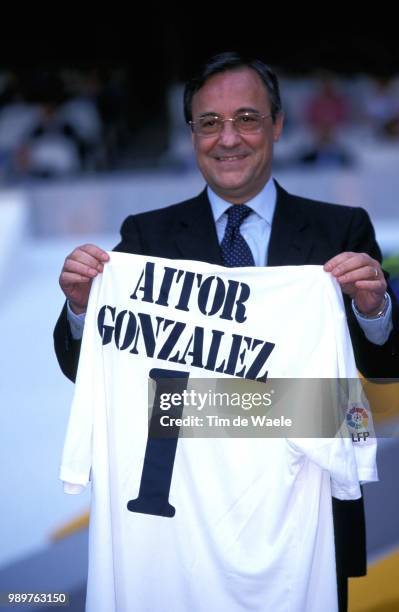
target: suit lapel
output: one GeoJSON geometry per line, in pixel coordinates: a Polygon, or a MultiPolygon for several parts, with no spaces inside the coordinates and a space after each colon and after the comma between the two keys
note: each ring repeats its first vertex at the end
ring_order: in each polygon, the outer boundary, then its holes
{"type": "MultiPolygon", "coordinates": [[[[287,193],[276,181],[277,199],[268,251],[268,266],[293,265],[303,265],[309,262],[313,244],[310,225],[305,208],[300,199],[287,193]]],[[[195,198],[191,200],[183,210],[171,232],[175,234],[175,244],[181,258],[207,262],[212,264],[223,265],[212,211],[205,189],[195,198]]]]}
{"type": "Polygon", "coordinates": [[[217,236],[215,224],[210,204],[207,196],[206,189],[198,197],[193,199],[184,209],[183,213],[178,220],[175,232],[175,244],[182,258],[208,262],[214,264],[222,265],[221,254],[217,236]]]}
{"type": "Polygon", "coordinates": [[[304,208],[299,199],[289,194],[275,181],[277,190],[277,198],[276,207],[273,220],[268,252],[268,266],[293,265],[301,265],[306,264],[309,260],[313,244],[311,233],[311,228],[304,208]]]}

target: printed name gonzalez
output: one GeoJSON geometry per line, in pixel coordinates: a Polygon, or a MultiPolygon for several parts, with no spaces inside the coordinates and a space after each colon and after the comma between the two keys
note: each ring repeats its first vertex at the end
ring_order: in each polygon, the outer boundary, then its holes
{"type": "MultiPolygon", "coordinates": [[[[219,329],[208,330],[200,326],[191,326],[184,322],[133,310],[125,309],[118,311],[114,305],[104,304],[98,312],[97,323],[103,346],[113,342],[118,351],[128,350],[130,354],[149,357],[261,382],[266,382],[268,373],[264,366],[276,344],[271,342],[234,333],[229,335],[219,329]]],[[[147,262],[130,296],[130,300],[150,303],[167,308],[169,314],[172,309],[188,312],[195,310],[208,317],[217,317],[223,320],[234,321],[240,324],[246,321],[246,303],[251,294],[249,284],[230,279],[226,281],[215,275],[206,276],[202,274],[165,266],[159,288],[154,287],[155,263],[147,262]],[[179,288],[178,299],[171,302],[171,289],[174,284],[179,288]]]]}

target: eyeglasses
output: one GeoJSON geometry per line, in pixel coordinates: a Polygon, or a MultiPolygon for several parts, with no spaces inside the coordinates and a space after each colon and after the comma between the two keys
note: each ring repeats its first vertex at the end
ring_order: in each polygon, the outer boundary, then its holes
{"type": "Polygon", "coordinates": [[[264,119],[272,116],[271,113],[262,115],[255,112],[244,112],[236,114],[234,117],[228,118],[223,118],[217,115],[207,115],[202,117],[197,121],[190,121],[188,122],[193,133],[205,137],[218,135],[222,133],[225,122],[231,121],[236,131],[241,134],[251,134],[259,132],[262,128],[264,119]]]}

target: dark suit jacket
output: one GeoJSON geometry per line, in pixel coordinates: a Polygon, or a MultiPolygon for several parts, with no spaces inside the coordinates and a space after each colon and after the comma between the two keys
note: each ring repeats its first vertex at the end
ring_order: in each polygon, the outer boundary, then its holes
{"type": "MultiPolygon", "coordinates": [[[[381,262],[381,256],[368,215],[363,209],[323,203],[290,195],[277,184],[277,200],[268,253],[268,266],[322,264],[332,257],[343,251],[365,252],[381,262]]],[[[123,223],[121,231],[122,240],[114,249],[118,251],[175,259],[191,259],[222,265],[221,255],[210,205],[205,191],[193,199],[162,209],[128,217],[123,223]]],[[[338,572],[346,576],[364,575],[366,567],[364,514],[362,501],[340,501],[333,499],[334,521],[338,572]]],[[[367,341],[352,312],[349,299],[345,298],[347,317],[358,368],[368,378],[397,377],[399,372],[399,307],[392,294],[395,328],[386,344],[380,347],[367,341]]],[[[62,370],[71,380],[75,379],[80,347],[80,342],[72,339],[64,307],[54,332],[56,354],[62,370]]]]}

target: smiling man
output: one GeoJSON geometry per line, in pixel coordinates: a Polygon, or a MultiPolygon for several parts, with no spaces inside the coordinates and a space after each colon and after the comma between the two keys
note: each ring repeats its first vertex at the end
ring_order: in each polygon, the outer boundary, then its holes
{"type": "Polygon", "coordinates": [[[273,108],[267,91],[257,73],[253,69],[243,68],[214,75],[194,94],[192,101],[192,116],[196,119],[189,121],[193,131],[193,143],[199,168],[210,188],[221,198],[233,204],[242,204],[254,198],[265,186],[271,175],[273,145],[280,138],[283,122],[283,115],[278,106],[273,108]]]}
{"type": "MultiPolygon", "coordinates": [[[[184,94],[185,118],[192,131],[192,139],[198,165],[207,185],[203,192],[193,199],[155,211],[128,217],[121,228],[122,240],[114,250],[151,256],[202,261],[227,266],[244,266],[321,265],[336,278],[343,291],[347,318],[358,368],[366,377],[396,377],[399,370],[399,323],[398,304],[389,288],[380,265],[381,255],[368,214],[362,209],[313,201],[289,194],[271,177],[273,149],[282,132],[283,116],[277,78],[270,68],[261,61],[245,58],[235,53],[224,53],[211,59],[195,77],[187,83],[184,94]]],[[[75,379],[86,307],[92,279],[100,273],[110,256],[96,245],[81,245],[67,256],[60,277],[60,286],[68,299],[55,328],[55,349],[63,372],[71,379],[75,379]]],[[[340,611],[347,608],[347,577],[364,575],[366,568],[363,500],[343,501],[333,500],[338,586],[340,611]]]]}

